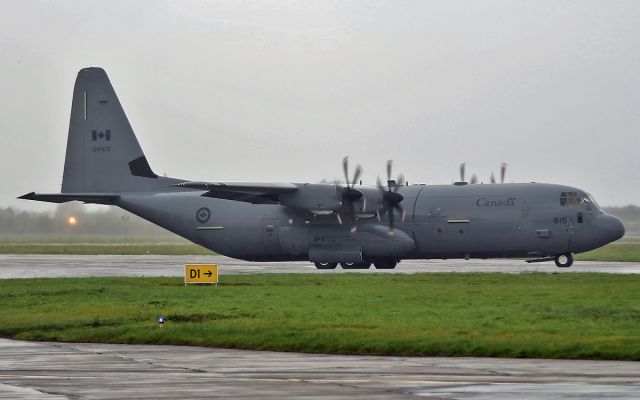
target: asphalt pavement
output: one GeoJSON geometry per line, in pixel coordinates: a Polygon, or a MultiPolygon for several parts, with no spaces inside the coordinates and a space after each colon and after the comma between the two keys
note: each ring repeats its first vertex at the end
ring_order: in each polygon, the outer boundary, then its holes
{"type": "Polygon", "coordinates": [[[549,399],[640,399],[640,364],[635,362],[478,358],[394,357],[318,355],[173,346],[49,343],[22,342],[0,339],[0,399],[160,399],[249,398],[272,399],[293,398],[316,399],[406,399],[420,397],[430,399],[549,399]]]}

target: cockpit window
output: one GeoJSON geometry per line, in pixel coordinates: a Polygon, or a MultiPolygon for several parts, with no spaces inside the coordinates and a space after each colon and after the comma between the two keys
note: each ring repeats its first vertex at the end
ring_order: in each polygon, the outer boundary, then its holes
{"type": "Polygon", "coordinates": [[[591,194],[587,193],[586,194],[590,202],[596,209],[600,209],[600,207],[596,200],[595,200],[591,194]]]}
{"type": "Polygon", "coordinates": [[[561,192],[560,197],[560,206],[572,206],[585,205],[589,205],[593,204],[597,206],[591,197],[587,194],[580,192],[561,192]]]}

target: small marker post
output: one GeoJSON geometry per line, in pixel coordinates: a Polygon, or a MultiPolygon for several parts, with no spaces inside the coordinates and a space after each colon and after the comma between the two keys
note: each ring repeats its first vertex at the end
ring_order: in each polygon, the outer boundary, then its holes
{"type": "Polygon", "coordinates": [[[161,316],[157,318],[158,325],[160,328],[164,328],[166,320],[165,317],[161,316]]]}

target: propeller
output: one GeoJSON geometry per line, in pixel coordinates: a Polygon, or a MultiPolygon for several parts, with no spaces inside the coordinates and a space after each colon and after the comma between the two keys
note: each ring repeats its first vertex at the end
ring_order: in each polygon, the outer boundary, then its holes
{"type": "Polygon", "coordinates": [[[503,162],[501,165],[501,183],[504,183],[505,179],[506,172],[507,166],[507,164],[503,162]]]}
{"type": "MultiPolygon", "coordinates": [[[[362,173],[362,169],[360,165],[357,165],[352,179],[349,179],[349,160],[347,155],[343,159],[343,170],[347,187],[342,189],[342,194],[343,200],[348,210],[349,214],[353,216],[353,225],[351,229],[352,233],[356,231],[354,202],[363,197],[362,192],[356,189],[355,186],[359,179],[362,173]]],[[[338,213],[338,220],[341,225],[342,221],[338,213]]]]}
{"type": "MultiPolygon", "coordinates": [[[[502,162],[500,170],[500,183],[504,183],[505,180],[507,164],[502,162]]],[[[465,171],[466,163],[462,163],[460,166],[460,176],[461,182],[466,182],[464,181],[465,175],[465,171]]],[[[473,174],[470,179],[469,184],[477,184],[479,181],[477,175],[473,174]]],[[[494,173],[492,170],[490,177],[490,183],[495,184],[496,182],[496,178],[494,173]]]]}
{"type": "Polygon", "coordinates": [[[378,175],[377,185],[382,195],[382,210],[378,212],[378,217],[381,221],[385,213],[388,213],[389,227],[389,234],[393,236],[395,221],[395,210],[399,211],[401,215],[401,220],[404,221],[405,215],[404,209],[400,204],[404,198],[401,194],[397,193],[400,187],[405,184],[405,179],[403,175],[399,175],[396,181],[391,179],[392,167],[392,160],[388,160],[386,165],[387,177],[387,185],[385,189],[378,175]]]}

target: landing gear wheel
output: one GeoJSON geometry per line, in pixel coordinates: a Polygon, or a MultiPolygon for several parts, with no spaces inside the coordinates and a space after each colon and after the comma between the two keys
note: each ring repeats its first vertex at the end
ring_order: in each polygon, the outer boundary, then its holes
{"type": "Polygon", "coordinates": [[[327,263],[315,262],[315,265],[317,269],[334,269],[337,267],[337,263],[327,263]]]}
{"type": "Polygon", "coordinates": [[[571,266],[573,262],[573,257],[571,253],[564,253],[566,254],[562,254],[555,256],[554,261],[557,267],[566,268],[571,266]]]}
{"type": "Polygon", "coordinates": [[[392,259],[387,259],[383,260],[379,260],[374,263],[376,269],[394,269],[397,265],[397,261],[392,259]]]}
{"type": "Polygon", "coordinates": [[[371,262],[350,263],[341,262],[340,264],[343,269],[369,269],[371,265],[371,262]]]}

